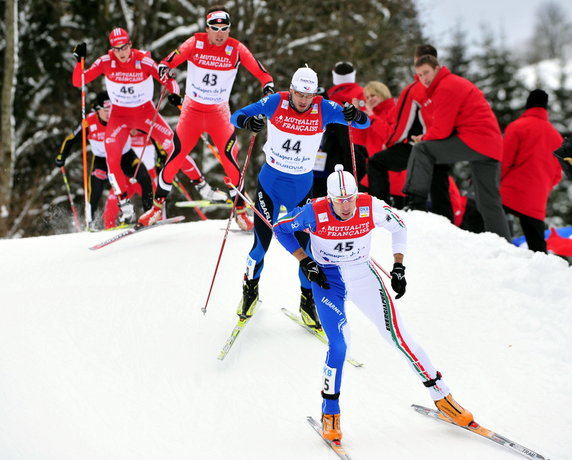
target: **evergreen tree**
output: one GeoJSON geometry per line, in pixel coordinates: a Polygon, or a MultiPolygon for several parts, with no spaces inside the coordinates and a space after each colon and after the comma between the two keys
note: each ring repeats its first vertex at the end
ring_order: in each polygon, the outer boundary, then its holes
{"type": "Polygon", "coordinates": [[[467,38],[466,32],[458,22],[452,34],[451,46],[445,47],[445,62],[448,68],[455,74],[465,78],[468,78],[470,71],[470,58],[468,55],[468,50],[466,42],[467,38]]]}
{"type": "Polygon", "coordinates": [[[516,74],[518,67],[509,50],[503,46],[497,46],[494,38],[490,31],[485,30],[483,35],[482,42],[479,47],[479,53],[474,57],[475,69],[470,78],[483,92],[497,117],[502,130],[519,115],[523,108],[526,97],[526,91],[522,82],[517,78],[516,74]]]}
{"type": "MultiPolygon", "coordinates": [[[[114,27],[122,27],[129,31],[135,48],[149,50],[155,60],[160,60],[194,33],[205,30],[204,15],[208,4],[177,0],[152,0],[141,2],[134,0],[83,0],[79,2],[62,1],[19,0],[18,32],[20,43],[13,114],[15,121],[14,187],[10,192],[11,206],[7,220],[9,231],[0,236],[19,235],[23,236],[42,235],[73,229],[65,217],[69,210],[63,182],[53,161],[64,137],[79,123],[81,115],[80,92],[71,85],[71,74],[75,63],[71,51],[76,43],[86,41],[88,50],[86,62],[89,66],[96,58],[109,50],[107,36],[114,27]]],[[[396,93],[411,79],[411,57],[415,44],[423,41],[414,0],[367,0],[359,3],[330,0],[319,2],[284,0],[279,3],[262,0],[238,0],[225,2],[233,17],[232,36],[245,43],[274,76],[277,90],[286,90],[295,69],[307,63],[318,73],[322,86],[331,85],[331,69],[338,60],[351,60],[356,67],[360,84],[374,79],[384,81],[396,93]]],[[[232,110],[261,98],[260,84],[243,69],[238,75],[231,100],[232,110]]],[[[79,151],[65,163],[78,209],[83,210],[83,169],[79,151]]],[[[263,158],[260,141],[247,175],[247,189],[252,189],[263,158]]],[[[94,94],[103,88],[103,78],[88,85],[88,108],[94,94]]],[[[161,109],[174,128],[179,115],[173,107],[161,109]]],[[[223,177],[220,166],[202,164],[206,172],[212,168],[217,178],[223,177]]],[[[249,134],[240,129],[241,146],[247,146],[249,134]]],[[[184,86],[185,67],[177,69],[179,83],[184,86]]],[[[197,148],[193,154],[198,163],[202,162],[201,150],[197,148]]],[[[0,46],[0,59],[4,60],[5,46],[0,46]]],[[[8,0],[0,0],[0,5],[5,6],[8,0]]],[[[244,151],[238,159],[242,164],[244,151]]],[[[3,21],[0,29],[7,30],[3,21]]]]}

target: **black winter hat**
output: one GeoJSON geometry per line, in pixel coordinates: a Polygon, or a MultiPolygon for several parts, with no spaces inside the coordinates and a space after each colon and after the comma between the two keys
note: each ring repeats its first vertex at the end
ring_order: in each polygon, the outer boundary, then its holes
{"type": "Polygon", "coordinates": [[[526,109],[537,107],[546,109],[548,101],[548,95],[545,91],[538,89],[534,89],[536,90],[531,91],[527,99],[526,104],[526,109]]]}
{"type": "Polygon", "coordinates": [[[101,109],[110,107],[111,103],[107,91],[102,91],[98,93],[97,94],[97,95],[93,105],[94,109],[98,110],[101,109]]]}
{"type": "Polygon", "coordinates": [[[333,70],[334,73],[340,75],[345,75],[350,74],[355,71],[354,70],[352,63],[346,61],[343,61],[336,63],[333,70]]]}

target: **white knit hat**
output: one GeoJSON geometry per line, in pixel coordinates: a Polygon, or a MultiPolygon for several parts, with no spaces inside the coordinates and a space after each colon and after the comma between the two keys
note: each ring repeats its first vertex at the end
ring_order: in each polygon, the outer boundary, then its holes
{"type": "Polygon", "coordinates": [[[350,197],[358,193],[356,182],[354,176],[350,173],[343,170],[343,165],[337,164],[335,167],[335,171],[328,176],[327,181],[327,192],[329,197],[338,198],[350,197]]]}
{"type": "Polygon", "coordinates": [[[356,72],[353,66],[353,64],[347,61],[340,61],[333,67],[332,74],[333,84],[336,85],[347,83],[355,83],[356,79],[356,72]]]}
{"type": "Polygon", "coordinates": [[[313,70],[308,67],[304,67],[297,69],[292,78],[290,88],[294,90],[299,92],[313,94],[317,92],[318,86],[318,79],[317,74],[313,70]]]}

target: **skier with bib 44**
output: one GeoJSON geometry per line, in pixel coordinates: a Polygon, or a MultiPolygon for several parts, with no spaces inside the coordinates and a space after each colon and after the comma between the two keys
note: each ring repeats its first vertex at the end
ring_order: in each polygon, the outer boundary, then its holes
{"type": "MultiPolygon", "coordinates": [[[[255,206],[270,223],[276,222],[282,204],[289,211],[310,201],[312,196],[313,176],[313,167],[325,128],[329,123],[348,124],[360,129],[367,128],[370,124],[369,117],[350,104],[343,108],[338,104],[316,95],[318,84],[317,74],[311,68],[303,67],[294,72],[289,90],[270,95],[233,113],[231,121],[236,127],[248,129],[254,133],[260,132],[268,119],[268,137],[263,149],[267,160],[259,172],[255,206]]],[[[254,244],[248,256],[243,285],[243,297],[237,312],[241,318],[252,316],[258,300],[258,285],[264,263],[264,259],[274,233],[256,213],[254,219],[254,244]]],[[[316,329],[322,328],[315,312],[315,306],[309,281],[300,270],[301,295],[300,312],[306,325],[316,329]]],[[[306,247],[309,240],[308,234],[299,231],[294,237],[301,247],[306,247]]]]}

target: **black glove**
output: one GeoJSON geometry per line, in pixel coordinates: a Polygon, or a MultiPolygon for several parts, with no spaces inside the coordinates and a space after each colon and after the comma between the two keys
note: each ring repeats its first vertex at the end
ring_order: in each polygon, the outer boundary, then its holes
{"type": "Polygon", "coordinates": [[[76,59],[79,63],[83,57],[85,60],[87,49],[87,47],[85,42],[83,42],[76,45],[73,50],[73,55],[76,59]]]}
{"type": "Polygon", "coordinates": [[[173,75],[172,71],[167,65],[163,64],[159,64],[157,69],[159,76],[161,80],[165,80],[169,78],[174,78],[174,73],[173,75]]]}
{"type": "Polygon", "coordinates": [[[174,106],[177,107],[181,106],[182,102],[183,99],[181,95],[175,93],[168,95],[168,102],[174,106]]]}
{"type": "Polygon", "coordinates": [[[344,105],[343,110],[343,114],[345,119],[348,123],[355,120],[359,117],[359,112],[357,108],[352,104],[351,104],[347,102],[344,105]]]}
{"type": "Polygon", "coordinates": [[[264,96],[267,96],[275,93],[274,86],[273,82],[270,82],[263,86],[263,92],[264,96]]]}
{"type": "Polygon", "coordinates": [[[265,117],[262,115],[255,115],[257,116],[252,116],[245,119],[244,122],[244,127],[254,133],[258,133],[264,128],[265,124],[265,117]]]}
{"type": "Polygon", "coordinates": [[[57,167],[62,167],[65,165],[65,161],[66,159],[63,153],[59,153],[56,157],[55,163],[57,167]]]}
{"type": "Polygon", "coordinates": [[[401,263],[394,263],[392,271],[390,272],[391,278],[391,285],[393,289],[397,294],[395,298],[398,299],[402,297],[405,294],[406,290],[405,268],[401,263]]]}
{"type": "Polygon", "coordinates": [[[555,156],[561,159],[571,158],[572,156],[572,138],[565,138],[561,146],[553,152],[555,156]]]}
{"type": "Polygon", "coordinates": [[[314,260],[309,257],[306,257],[300,261],[300,267],[305,275],[309,281],[314,282],[319,286],[325,289],[329,289],[330,285],[327,283],[327,279],[324,273],[319,266],[314,260]]]}

